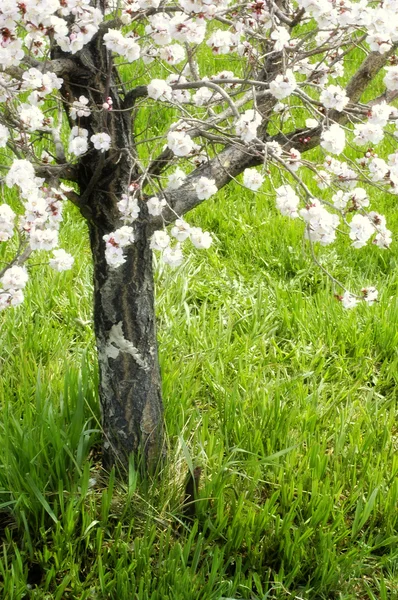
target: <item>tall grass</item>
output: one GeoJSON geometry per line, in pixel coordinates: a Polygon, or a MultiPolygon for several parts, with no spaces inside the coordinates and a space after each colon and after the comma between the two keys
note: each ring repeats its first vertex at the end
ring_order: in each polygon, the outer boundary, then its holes
{"type": "MultiPolygon", "coordinates": [[[[72,206],[67,212],[63,244],[78,258],[72,272],[59,275],[42,268],[34,271],[24,306],[1,314],[0,533],[3,543],[0,558],[0,597],[8,600],[37,599],[216,600],[225,599],[350,599],[389,600],[398,597],[398,513],[397,404],[398,352],[397,245],[384,252],[372,247],[353,251],[345,239],[319,253],[322,263],[353,289],[372,284],[381,290],[380,303],[345,312],[334,296],[329,282],[312,264],[302,240],[302,226],[278,215],[269,192],[255,195],[233,185],[197,209],[188,220],[214,233],[214,247],[204,253],[188,248],[185,265],[174,271],[157,264],[157,316],[170,460],[156,479],[143,479],[132,461],[127,481],[119,481],[114,473],[104,473],[100,465],[100,423],[97,393],[97,371],[91,322],[91,269],[86,227],[72,206]],[[195,466],[203,467],[195,520],[188,524],[183,517],[184,479],[195,466]]],[[[398,231],[394,197],[373,194],[373,206],[386,215],[392,231],[398,231]]]]}
{"type": "MultiPolygon", "coordinates": [[[[3,550],[0,562],[0,586],[3,598],[137,598],[141,599],[298,598],[398,598],[396,408],[398,316],[396,246],[384,253],[372,247],[356,251],[341,247],[323,250],[322,257],[338,276],[353,284],[374,283],[382,292],[379,304],[346,312],[333,297],[329,284],[302,252],[300,226],[278,216],[272,203],[262,196],[255,198],[240,189],[223,191],[192,215],[191,221],[215,233],[216,243],[204,254],[192,249],[180,270],[157,267],[157,310],[167,429],[170,445],[168,465],[156,481],[142,481],[132,463],[128,481],[122,484],[100,470],[98,448],[100,433],[96,388],[96,368],[90,319],[91,273],[85,227],[73,210],[68,213],[66,235],[68,247],[79,248],[77,265],[71,274],[60,275],[41,270],[34,275],[25,306],[2,314],[0,486],[3,550]],[[188,469],[200,464],[203,469],[196,521],[188,526],[182,518],[183,483],[188,469]]],[[[378,198],[379,204],[394,223],[394,210],[390,198],[378,198]]]]}

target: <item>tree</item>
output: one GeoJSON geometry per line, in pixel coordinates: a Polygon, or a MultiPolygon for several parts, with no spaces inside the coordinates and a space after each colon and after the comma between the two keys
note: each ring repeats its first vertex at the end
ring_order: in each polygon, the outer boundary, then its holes
{"type": "MultiPolygon", "coordinates": [[[[398,40],[397,2],[389,0],[380,5],[364,1],[263,0],[243,3],[226,0],[141,0],[110,4],[102,0],[3,0],[0,7],[1,36],[0,115],[4,202],[0,205],[0,241],[7,243],[0,278],[0,309],[20,305],[33,251],[54,251],[48,263],[59,272],[72,266],[73,258],[57,246],[63,204],[67,199],[77,205],[87,221],[94,266],[94,321],[100,371],[100,399],[103,417],[105,465],[126,461],[130,452],[144,452],[147,464],[156,463],[163,451],[162,399],[155,326],[152,250],[161,251],[163,261],[175,268],[183,262],[182,246],[188,239],[198,248],[209,248],[212,235],[188,224],[183,216],[243,173],[242,185],[257,193],[267,177],[282,215],[300,220],[316,262],[315,244],[332,244],[338,231],[349,236],[355,249],[370,242],[387,249],[392,239],[383,216],[368,210],[372,186],[396,194],[398,179],[398,151],[380,159],[372,148],[384,139],[394,140],[393,123],[398,117],[398,111],[390,105],[398,93],[398,67],[395,53],[398,40]],[[385,93],[365,103],[360,100],[381,71],[384,76],[385,93]],[[215,69],[209,55],[232,57],[233,71],[215,69]],[[318,186],[316,193],[304,184],[301,175],[306,169],[312,171],[318,186]],[[169,117],[163,125],[151,117],[152,106],[158,104],[169,117]],[[17,192],[19,201],[8,199],[12,188],[17,192]],[[324,155],[310,153],[317,145],[324,155]]],[[[337,297],[347,309],[359,301],[376,302],[377,290],[368,287],[356,296],[329,275],[344,292],[337,297]]]]}

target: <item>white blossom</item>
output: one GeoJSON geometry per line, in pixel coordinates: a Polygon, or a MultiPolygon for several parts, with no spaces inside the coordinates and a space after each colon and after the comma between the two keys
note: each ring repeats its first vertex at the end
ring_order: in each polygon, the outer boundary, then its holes
{"type": "Polygon", "coordinates": [[[153,216],[160,216],[162,213],[163,209],[167,204],[166,200],[163,198],[159,199],[159,198],[154,196],[150,198],[147,202],[148,213],[153,216]]]}
{"type": "Polygon", "coordinates": [[[29,245],[32,250],[51,250],[55,248],[58,244],[58,231],[54,229],[38,229],[34,228],[30,233],[29,245]]]}
{"type": "Polygon", "coordinates": [[[15,213],[8,204],[2,204],[0,207],[0,242],[8,241],[13,235],[14,229],[15,213]]]}
{"type": "Polygon", "coordinates": [[[147,87],[148,96],[155,100],[167,101],[166,100],[170,101],[172,97],[172,88],[164,80],[158,79],[153,79],[147,87]]]}
{"type": "Polygon", "coordinates": [[[366,190],[362,188],[358,187],[355,188],[349,192],[350,198],[351,202],[352,201],[355,208],[365,208],[369,206],[369,199],[366,190]]]}
{"type": "Polygon", "coordinates": [[[170,238],[167,232],[163,230],[156,230],[153,234],[151,240],[150,246],[152,249],[159,250],[164,250],[170,243],[170,238]]]}
{"type": "Polygon", "coordinates": [[[343,129],[337,124],[332,124],[331,126],[323,131],[321,137],[321,145],[325,150],[334,154],[340,154],[343,152],[345,145],[345,134],[343,129]]]}
{"type": "Polygon", "coordinates": [[[35,173],[34,168],[31,162],[27,160],[23,159],[15,159],[12,164],[6,176],[5,180],[7,187],[12,187],[14,184],[19,186],[22,189],[26,188],[27,183],[30,187],[35,180],[35,173]]]}
{"type": "Polygon", "coordinates": [[[384,78],[384,82],[388,90],[393,91],[394,91],[398,90],[398,66],[390,66],[392,67],[387,67],[387,72],[384,78]]]}
{"type": "Polygon", "coordinates": [[[240,117],[236,123],[235,127],[237,135],[241,137],[244,142],[249,142],[256,138],[257,134],[257,129],[262,122],[262,118],[260,114],[252,109],[247,109],[240,117]]]}
{"type": "Polygon", "coordinates": [[[6,292],[1,290],[0,291],[0,310],[3,310],[11,306],[14,307],[19,305],[23,303],[24,298],[23,291],[20,289],[14,290],[16,289],[11,289],[6,292]]]}
{"type": "MultiPolygon", "coordinates": [[[[166,45],[170,44],[172,40],[171,31],[171,26],[170,19],[168,15],[164,13],[159,13],[148,17],[149,25],[145,25],[145,30],[146,34],[150,36],[155,44],[160,45],[166,45]]],[[[174,35],[174,39],[179,39],[174,35]]]]}
{"type": "Polygon", "coordinates": [[[387,53],[391,49],[392,45],[391,40],[388,35],[384,34],[374,33],[376,34],[371,34],[366,37],[366,41],[372,51],[377,51],[381,54],[387,53]]]}
{"type": "Polygon", "coordinates": [[[291,148],[289,152],[289,155],[286,162],[287,162],[291,171],[295,172],[300,168],[301,164],[301,153],[297,150],[295,148],[291,148]]]}
{"type": "Polygon", "coordinates": [[[45,225],[48,219],[49,214],[48,211],[48,204],[46,200],[43,196],[31,196],[24,204],[25,211],[24,220],[25,224],[29,224],[30,229],[32,225],[36,226],[45,225]]]}
{"type": "Polygon", "coordinates": [[[166,62],[171,65],[175,65],[181,63],[185,58],[185,52],[182,46],[178,44],[174,44],[161,47],[159,53],[160,58],[166,62]]]}
{"type": "Polygon", "coordinates": [[[43,77],[42,72],[35,68],[31,68],[27,70],[22,74],[22,86],[21,86],[23,90],[30,90],[40,88],[42,85],[43,77]]]}
{"type": "Polygon", "coordinates": [[[88,142],[86,137],[77,136],[72,138],[69,142],[69,144],[68,149],[71,154],[73,154],[78,157],[86,153],[88,149],[88,142]]]}
{"type": "Polygon", "coordinates": [[[58,249],[53,251],[53,258],[50,259],[49,262],[50,267],[59,272],[71,269],[73,265],[74,261],[74,257],[62,249],[58,249]]]}
{"type": "Polygon", "coordinates": [[[81,95],[78,100],[73,102],[70,111],[70,115],[73,120],[75,120],[79,117],[88,117],[91,113],[91,109],[87,106],[89,101],[84,95],[81,95]]]}
{"type": "Polygon", "coordinates": [[[126,260],[123,253],[123,249],[120,247],[109,244],[110,245],[106,245],[105,254],[105,258],[107,263],[110,267],[117,268],[124,264],[126,260]]]}
{"type": "Polygon", "coordinates": [[[105,257],[108,265],[113,268],[118,268],[126,262],[123,250],[126,247],[134,243],[135,239],[133,228],[126,225],[108,234],[104,235],[103,238],[105,242],[105,257]]]}
{"type": "Polygon", "coordinates": [[[111,143],[111,139],[110,135],[105,132],[100,132],[100,133],[92,135],[90,139],[90,140],[94,145],[95,149],[100,150],[104,152],[110,149],[111,143]]]}
{"type": "Polygon", "coordinates": [[[374,122],[369,121],[366,123],[362,123],[354,125],[354,143],[361,145],[369,144],[370,143],[377,144],[384,138],[384,133],[382,127],[374,122]]]}
{"type": "Polygon", "coordinates": [[[13,289],[13,290],[22,289],[25,287],[28,280],[28,274],[25,268],[16,265],[7,269],[0,281],[4,290],[8,290],[13,289]]]}
{"type": "Polygon", "coordinates": [[[375,233],[374,227],[367,216],[364,216],[360,214],[353,215],[350,225],[350,229],[349,236],[352,241],[353,239],[352,246],[355,248],[360,248],[365,246],[370,237],[375,233]]]}
{"type": "Polygon", "coordinates": [[[374,158],[369,162],[368,166],[372,181],[376,182],[381,181],[386,177],[389,171],[389,168],[387,164],[383,159],[379,158],[374,158]]]}
{"type": "Polygon", "coordinates": [[[177,168],[173,173],[169,175],[167,185],[167,190],[173,190],[177,189],[182,185],[185,180],[187,176],[186,174],[181,168],[177,167],[177,168]]]}
{"type": "Polygon", "coordinates": [[[341,299],[342,304],[345,309],[350,309],[355,307],[359,303],[358,299],[349,292],[345,291],[341,299]]]}
{"type": "Polygon", "coordinates": [[[198,199],[202,200],[210,198],[213,195],[218,191],[214,179],[210,179],[206,177],[200,177],[194,186],[198,199]]]}
{"type": "Polygon", "coordinates": [[[27,104],[22,104],[21,108],[19,111],[19,116],[24,126],[30,131],[34,131],[43,127],[44,123],[44,115],[38,107],[27,104]]]}
{"type": "Polygon", "coordinates": [[[116,245],[123,248],[133,243],[135,240],[133,229],[132,227],[126,225],[119,228],[113,232],[109,234],[103,236],[104,241],[108,244],[116,245]]]}
{"type": "Polygon", "coordinates": [[[198,44],[202,43],[205,37],[206,31],[206,20],[199,18],[191,18],[181,13],[177,14],[170,20],[169,27],[170,35],[175,39],[183,43],[198,44]]]}
{"type": "Polygon", "coordinates": [[[122,194],[121,199],[117,204],[119,210],[123,216],[125,221],[129,223],[133,222],[137,219],[139,215],[140,209],[137,198],[128,194],[122,194]]]}
{"type": "Polygon", "coordinates": [[[194,94],[193,99],[194,102],[196,106],[206,106],[213,97],[214,99],[214,90],[211,89],[207,87],[202,87],[194,94]]]}
{"type": "Polygon", "coordinates": [[[171,230],[171,234],[178,242],[182,242],[189,238],[191,229],[190,225],[181,219],[177,219],[174,225],[171,230]]]}
{"type": "Polygon", "coordinates": [[[211,236],[209,232],[203,232],[201,228],[197,227],[191,227],[190,232],[190,237],[191,241],[196,248],[201,249],[207,249],[211,246],[212,242],[211,236]]]}
{"type": "Polygon", "coordinates": [[[255,169],[245,169],[243,173],[243,185],[251,190],[256,191],[260,188],[264,181],[264,176],[255,169]]]}
{"type": "Polygon", "coordinates": [[[364,301],[371,305],[377,302],[378,296],[378,291],[375,287],[371,286],[372,287],[363,288],[361,291],[363,295],[364,301]]]}
{"type": "Polygon", "coordinates": [[[109,31],[105,34],[103,38],[105,44],[108,49],[117,53],[125,57],[128,62],[132,62],[136,60],[140,57],[140,47],[134,39],[130,37],[124,37],[120,31],[113,29],[109,29],[109,31]]]}
{"type": "Polygon", "coordinates": [[[318,125],[319,124],[317,120],[313,118],[307,118],[305,122],[306,127],[312,129],[312,128],[316,128],[318,125]]]}
{"type": "Polygon", "coordinates": [[[324,89],[321,93],[320,98],[320,102],[328,109],[334,109],[341,112],[347,105],[349,101],[349,99],[344,89],[337,85],[330,85],[324,89]]]}
{"type": "Polygon", "coordinates": [[[389,248],[392,242],[392,235],[391,231],[385,228],[382,228],[377,234],[372,242],[381,249],[385,249],[389,248]]]}
{"type": "Polygon", "coordinates": [[[279,26],[275,28],[270,35],[270,37],[274,42],[274,48],[273,48],[276,52],[280,51],[285,47],[289,45],[290,38],[290,34],[288,30],[284,27],[279,26]]]}
{"type": "Polygon", "coordinates": [[[274,80],[270,82],[269,88],[272,95],[279,100],[281,100],[290,96],[297,86],[297,83],[293,71],[288,68],[284,74],[279,74],[274,80]]]}
{"type": "Polygon", "coordinates": [[[334,205],[336,209],[343,210],[346,208],[347,204],[350,199],[350,194],[342,190],[338,190],[332,197],[332,200],[334,205]]]}
{"type": "Polygon", "coordinates": [[[301,209],[299,213],[306,223],[306,236],[313,242],[318,242],[322,245],[328,245],[334,241],[336,236],[336,229],[339,223],[339,217],[335,214],[333,214],[326,210],[317,199],[312,199],[310,203],[307,204],[305,208],[301,209]]]}
{"type": "Polygon", "coordinates": [[[10,67],[19,66],[20,63],[24,56],[24,52],[22,48],[22,42],[19,38],[11,41],[5,46],[0,45],[0,63],[2,68],[6,69],[10,67]]]}
{"type": "Polygon", "coordinates": [[[167,136],[167,145],[173,152],[177,156],[187,156],[194,148],[194,143],[189,135],[182,131],[170,131],[167,136]]]}
{"type": "Polygon", "coordinates": [[[390,106],[385,102],[381,102],[372,106],[371,113],[368,122],[383,127],[387,125],[390,115],[394,112],[394,107],[390,106]]]}
{"type": "Polygon", "coordinates": [[[183,255],[180,246],[180,244],[176,244],[174,247],[168,246],[163,250],[162,255],[162,259],[164,263],[172,267],[177,267],[181,265],[183,261],[183,255]]]}
{"type": "Polygon", "coordinates": [[[9,133],[8,129],[4,125],[0,124],[0,148],[2,148],[6,147],[7,142],[9,138],[9,133]]]}
{"type": "Polygon", "coordinates": [[[238,38],[231,31],[218,29],[213,32],[209,38],[206,43],[212,50],[214,54],[227,54],[231,52],[237,44],[238,38]]]}
{"type": "MultiPolygon", "coordinates": [[[[172,89],[171,97],[171,101],[175,103],[181,103],[179,104],[188,103],[191,101],[191,92],[187,89],[172,89]]],[[[170,87],[176,84],[182,84],[187,82],[186,78],[182,75],[178,75],[173,73],[167,77],[166,82],[170,87]]]]}
{"type": "Polygon", "coordinates": [[[290,185],[283,185],[275,190],[276,194],[276,206],[283,216],[288,216],[292,218],[298,218],[298,213],[299,199],[293,189],[290,185]]]}

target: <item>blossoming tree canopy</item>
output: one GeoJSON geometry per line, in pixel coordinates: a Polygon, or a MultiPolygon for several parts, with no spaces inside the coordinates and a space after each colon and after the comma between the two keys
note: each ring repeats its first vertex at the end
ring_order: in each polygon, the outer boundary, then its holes
{"type": "MultiPolygon", "coordinates": [[[[190,228],[168,198],[189,185],[195,204],[214,195],[228,177],[228,163],[219,167],[225,174],[207,178],[215,142],[251,153],[259,168],[244,168],[243,185],[254,192],[259,191],[272,163],[278,166],[284,184],[275,188],[276,205],[284,215],[304,220],[308,240],[326,245],[333,242],[339,225],[346,228],[356,249],[370,241],[382,248],[388,247],[392,237],[381,214],[366,210],[370,204],[367,188],[374,182],[394,192],[398,175],[398,152],[380,159],[370,146],[381,143],[389,122],[396,120],[398,111],[385,101],[398,91],[398,71],[393,50],[398,39],[398,2],[391,0],[381,6],[361,1],[336,3],[305,0],[283,4],[267,1],[240,3],[207,0],[161,3],[157,0],[128,1],[119,9],[106,2],[99,5],[88,0],[32,0],[22,3],[4,0],[0,8],[1,34],[1,100],[3,104],[0,142],[8,168],[4,182],[8,188],[17,187],[23,212],[17,216],[6,202],[0,206],[0,238],[4,243],[19,235],[19,252],[8,269],[1,271],[0,308],[20,304],[28,277],[23,264],[34,250],[53,250],[50,265],[59,271],[72,267],[73,258],[57,248],[62,209],[68,190],[59,182],[70,178],[65,165],[74,166],[87,154],[112,152],[109,113],[116,119],[123,108],[115,107],[111,93],[95,103],[90,95],[71,96],[66,89],[64,73],[73,68],[73,58],[83,54],[85,46],[97,39],[113,56],[112,70],[125,63],[132,64],[131,74],[141,70],[145,84],[128,90],[120,81],[118,89],[128,107],[138,97],[178,108],[180,119],[170,123],[148,157],[134,156],[140,175],[132,180],[117,201],[121,226],[105,235],[107,262],[112,269],[124,264],[124,247],[134,243],[134,222],[143,214],[155,217],[164,228],[174,215],[181,223],[171,229],[170,235],[163,229],[154,231],[151,247],[160,251],[165,262],[175,267],[183,263],[182,243],[189,239],[197,248],[208,248],[212,236],[190,228]],[[361,95],[339,85],[351,52],[359,45],[364,58],[376,53],[377,70],[385,66],[386,94],[367,107],[359,102],[361,95]],[[300,182],[300,170],[307,169],[299,151],[313,146],[314,135],[325,152],[325,161],[318,171],[319,192],[315,198],[300,182]],[[235,54],[236,71],[208,72],[196,62],[204,45],[216,55],[235,54]],[[267,134],[277,122],[272,113],[282,115],[279,126],[293,117],[295,104],[305,116],[301,139],[267,134]],[[343,154],[348,140],[359,148],[357,164],[335,157],[343,154]],[[157,149],[164,155],[162,174],[150,173],[157,149]],[[48,147],[39,157],[34,144],[38,132],[44,134],[48,147]],[[66,119],[70,126],[68,143],[59,133],[66,119]],[[91,131],[90,116],[95,112],[98,129],[91,131]],[[330,185],[335,191],[331,201],[324,189],[330,185]],[[66,111],[58,112],[60,99],[66,111]],[[184,168],[175,167],[182,157],[184,168]],[[153,76],[161,68],[163,78],[153,76]]],[[[372,301],[375,294],[366,294],[365,300],[372,301]]]]}
{"type": "MultiPolygon", "coordinates": [[[[94,264],[94,318],[102,380],[100,394],[111,448],[120,442],[131,449],[144,440],[147,449],[161,411],[153,306],[152,250],[160,253],[164,263],[176,268],[184,261],[184,245],[190,243],[200,250],[211,246],[212,234],[191,226],[184,215],[234,179],[257,195],[262,189],[273,190],[276,208],[283,216],[299,221],[310,246],[332,244],[338,235],[347,235],[356,250],[372,243],[383,251],[392,241],[385,218],[377,212],[374,188],[393,194],[398,190],[398,154],[393,143],[398,112],[392,103],[398,94],[398,0],[379,2],[341,0],[266,0],[243,2],[228,0],[126,0],[114,3],[103,0],[2,0],[0,7],[0,139],[3,193],[0,208],[0,241],[7,245],[0,274],[0,309],[21,304],[28,279],[29,261],[33,252],[50,251],[49,265],[60,272],[73,266],[73,257],[57,246],[64,201],[76,203],[88,224],[94,264]],[[128,355],[131,388],[144,390],[136,428],[126,426],[129,392],[123,386],[122,356],[128,355]],[[372,82],[377,75],[383,83],[384,93],[372,96],[372,82]],[[316,184],[309,190],[302,175],[307,171],[314,174],[316,184]],[[380,157],[376,146],[385,139],[392,148],[380,157]],[[166,116],[162,122],[150,117],[154,106],[166,116]],[[231,70],[218,68],[225,57],[231,70]],[[131,294],[123,308],[120,303],[123,294],[131,294]],[[305,154],[318,146],[318,153],[305,154]],[[220,60],[205,60],[211,54],[220,60]]],[[[349,309],[361,300],[372,304],[378,297],[372,286],[355,295],[343,287],[342,304],[349,309]]]]}

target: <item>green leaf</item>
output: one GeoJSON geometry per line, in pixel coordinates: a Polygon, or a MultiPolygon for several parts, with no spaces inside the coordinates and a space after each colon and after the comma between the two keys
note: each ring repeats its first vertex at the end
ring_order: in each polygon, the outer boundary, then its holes
{"type": "Polygon", "coordinates": [[[26,479],[35,495],[38,500],[48,514],[55,523],[58,523],[58,520],[48,503],[32,478],[30,474],[26,474],[26,479]]]}

